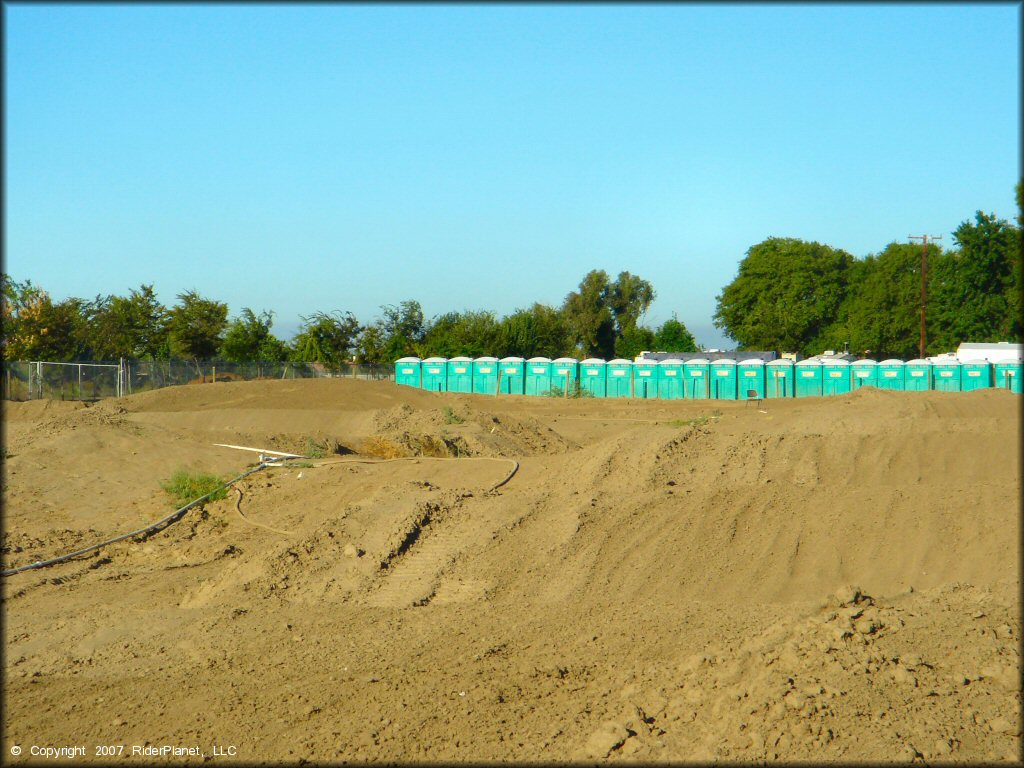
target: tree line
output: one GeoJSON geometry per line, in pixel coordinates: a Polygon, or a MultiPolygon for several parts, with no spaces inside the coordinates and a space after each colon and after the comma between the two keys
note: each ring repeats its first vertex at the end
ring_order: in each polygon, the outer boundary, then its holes
{"type": "MultiPolygon", "coordinates": [[[[649,281],[623,270],[614,280],[605,270],[591,270],[557,307],[539,301],[501,317],[489,310],[450,311],[428,320],[416,299],[382,306],[379,317],[363,325],[350,310],[319,311],[303,317],[299,332],[287,343],[272,333],[274,313],[244,308],[230,319],[227,304],[190,291],[179,294],[173,307],[161,305],[152,286],[145,283],[125,296],[110,295],[54,302],[43,288],[2,275],[0,342],[4,360],[111,360],[119,358],[316,362],[332,367],[347,362],[386,364],[404,356],[517,356],[632,358],[641,351],[697,352],[695,337],[675,315],[655,329],[640,322],[657,294],[649,281]]],[[[845,349],[865,356],[911,358],[918,354],[922,246],[894,241],[880,252],[858,259],[841,249],[800,239],[771,237],[751,247],[740,263],[737,276],[717,295],[714,323],[742,349],[818,354],[827,349],[845,349]]],[[[962,341],[1022,341],[1022,300],[1021,216],[1014,224],[979,211],[955,230],[950,250],[935,243],[927,245],[927,355],[952,350],[962,341]]],[[[1023,186],[1016,185],[1018,208],[1024,207],[1023,186]]]]}
{"type": "Polygon", "coordinates": [[[697,351],[694,337],[675,316],[653,330],[639,322],[656,295],[652,284],[640,277],[623,271],[614,280],[603,270],[591,270],[558,307],[539,302],[501,317],[488,310],[451,311],[428,320],[415,299],[381,307],[380,317],[364,325],[349,310],[319,311],[303,317],[299,332],[287,343],[272,333],[274,312],[246,307],[230,319],[227,304],[189,290],[178,295],[170,308],[159,303],[153,285],[143,284],[125,296],[109,295],[87,300],[73,297],[56,303],[43,288],[2,275],[2,327],[0,333],[4,359],[63,361],[181,358],[197,360],[317,362],[333,367],[350,362],[365,364],[390,363],[403,356],[464,356],[633,357],[642,350],[697,351]]]}
{"type": "MultiPolygon", "coordinates": [[[[978,210],[973,221],[963,221],[953,234],[953,248],[944,251],[939,244],[890,243],[883,251],[860,259],[828,245],[789,238],[770,238],[751,247],[740,264],[737,276],[719,294],[713,322],[743,348],[800,352],[808,356],[829,349],[844,350],[879,359],[889,357],[908,359],[919,355],[922,253],[926,249],[926,356],[954,350],[962,342],[1022,341],[1022,247],[1020,214],[1016,225],[978,210]]],[[[1020,183],[1017,187],[1018,209],[1024,207],[1020,183]]]]}

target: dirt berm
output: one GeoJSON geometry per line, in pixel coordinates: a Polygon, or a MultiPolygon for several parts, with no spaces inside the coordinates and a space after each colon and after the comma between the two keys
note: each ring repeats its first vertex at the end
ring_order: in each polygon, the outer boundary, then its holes
{"type": "Polygon", "coordinates": [[[115,762],[200,763],[203,757],[132,755],[134,746],[191,746],[220,762],[636,761],[1017,762],[1020,756],[1020,397],[1003,391],[940,393],[862,391],[846,396],[760,403],[631,401],[440,395],[381,383],[337,379],[188,385],[91,405],[31,402],[4,405],[4,569],[44,560],[159,520],[176,506],[160,485],[179,467],[235,478],[255,462],[258,454],[215,446],[222,443],[304,454],[312,458],[249,475],[227,493],[150,536],[109,545],[80,558],[4,578],[3,749],[9,764],[31,761],[30,746],[85,746],[87,761],[112,762],[95,748],[122,745],[115,762]]]}

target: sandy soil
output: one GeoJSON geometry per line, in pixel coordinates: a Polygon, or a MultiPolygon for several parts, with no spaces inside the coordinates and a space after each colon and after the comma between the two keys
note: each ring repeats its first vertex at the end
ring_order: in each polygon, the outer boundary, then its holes
{"type": "Polygon", "coordinates": [[[4,578],[3,755],[12,765],[27,762],[30,747],[85,746],[87,761],[199,763],[203,758],[131,756],[132,746],[197,746],[209,759],[246,762],[505,761],[1018,761],[1020,756],[1020,397],[1005,392],[905,393],[862,390],[849,396],[763,403],[601,401],[433,394],[377,382],[311,380],[187,385],[93,405],[41,402],[5,404],[4,568],[50,558],[158,520],[175,507],[159,484],[182,466],[237,477],[255,456],[212,445],[227,443],[306,453],[313,441],[329,447],[329,456],[250,475],[225,500],[206,504],[152,537],[113,544],[77,560],[4,578]],[[94,754],[99,745],[124,745],[117,759],[94,754]]]}

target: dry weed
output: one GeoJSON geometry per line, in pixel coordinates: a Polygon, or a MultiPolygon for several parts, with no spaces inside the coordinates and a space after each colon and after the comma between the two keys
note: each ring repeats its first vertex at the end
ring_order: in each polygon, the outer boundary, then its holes
{"type": "Polygon", "coordinates": [[[378,435],[374,435],[367,438],[363,441],[360,453],[367,455],[385,459],[401,458],[410,455],[406,448],[385,437],[378,435]]]}

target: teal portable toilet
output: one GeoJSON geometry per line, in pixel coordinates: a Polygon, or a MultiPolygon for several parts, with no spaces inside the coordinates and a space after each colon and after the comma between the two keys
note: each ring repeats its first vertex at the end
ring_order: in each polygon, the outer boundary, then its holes
{"type": "Polygon", "coordinates": [[[551,362],[550,358],[540,356],[527,359],[525,366],[525,395],[547,395],[551,388],[551,362]]]}
{"type": "Polygon", "coordinates": [[[632,396],[632,372],[633,364],[631,360],[617,358],[607,362],[606,373],[606,398],[624,398],[632,396]]]}
{"type": "Polygon", "coordinates": [[[822,384],[822,394],[826,396],[844,394],[851,392],[851,373],[850,362],[845,359],[822,360],[821,374],[822,384]]]}
{"type": "Polygon", "coordinates": [[[1020,359],[1009,359],[997,362],[994,365],[995,386],[1018,394],[1022,393],[1022,372],[1024,372],[1024,362],[1020,359]]]}
{"type": "Polygon", "coordinates": [[[658,395],[659,399],[673,400],[685,398],[685,372],[682,360],[676,359],[667,359],[659,362],[658,369],[658,395]]]}
{"type": "Polygon", "coordinates": [[[575,358],[563,358],[552,360],[551,371],[551,384],[552,388],[556,388],[564,394],[568,388],[570,395],[578,380],[579,363],[575,358]]]}
{"type": "Polygon", "coordinates": [[[765,362],[758,358],[741,360],[737,365],[737,378],[738,398],[742,400],[755,399],[763,399],[766,395],[765,362]]]}
{"type": "Polygon", "coordinates": [[[975,359],[962,361],[961,374],[961,391],[970,391],[978,389],[989,388],[992,386],[992,365],[988,360],[975,359]]]}
{"type": "Polygon", "coordinates": [[[447,391],[447,362],[446,358],[440,357],[430,357],[425,359],[421,363],[422,389],[437,392],[442,392],[447,391]]]}
{"type": "Polygon", "coordinates": [[[593,398],[606,398],[606,375],[607,363],[603,359],[589,358],[581,362],[579,368],[580,391],[588,391],[593,398]]]}
{"type": "Polygon", "coordinates": [[[790,359],[777,359],[768,362],[765,367],[765,375],[766,397],[771,398],[791,398],[795,396],[794,372],[794,362],[790,359]]]}
{"type": "Polygon", "coordinates": [[[927,391],[931,389],[931,382],[932,364],[927,360],[920,358],[906,361],[904,372],[904,391],[927,391]]]}
{"type": "Polygon", "coordinates": [[[658,395],[658,362],[654,360],[638,360],[633,363],[633,397],[641,399],[656,399],[658,395]]]}
{"type": "Polygon", "coordinates": [[[727,358],[723,358],[711,362],[709,383],[712,399],[733,400],[737,399],[737,364],[735,360],[727,358]]]}
{"type": "Polygon", "coordinates": [[[822,380],[822,362],[817,356],[797,362],[795,366],[795,397],[819,396],[823,395],[822,380]]]}
{"type": "Polygon", "coordinates": [[[856,390],[864,386],[877,387],[877,383],[878,365],[877,361],[870,359],[861,359],[851,363],[851,390],[856,390]]]}
{"type": "Polygon", "coordinates": [[[420,358],[413,356],[400,358],[395,364],[395,380],[397,384],[419,388],[421,385],[421,362],[420,358]]]}
{"type": "Polygon", "coordinates": [[[957,392],[961,391],[961,363],[954,355],[931,359],[932,367],[932,387],[934,391],[957,392]]]}
{"type": "Polygon", "coordinates": [[[498,395],[498,374],[499,360],[495,357],[485,357],[476,358],[473,362],[473,381],[472,392],[481,394],[498,395]]]}
{"type": "Polygon", "coordinates": [[[525,390],[525,358],[514,356],[510,356],[500,359],[498,370],[498,386],[501,394],[508,394],[523,395],[525,390]]]}
{"type": "Polygon", "coordinates": [[[877,385],[879,389],[893,390],[903,391],[904,387],[905,363],[897,359],[889,359],[881,361],[878,365],[877,380],[877,385]]]}
{"type": "Polygon", "coordinates": [[[710,362],[703,358],[694,358],[684,363],[685,383],[685,398],[690,399],[708,399],[710,395],[709,378],[710,362]]]}
{"type": "Polygon", "coordinates": [[[473,393],[473,361],[470,357],[458,356],[449,359],[447,363],[448,375],[447,391],[461,393],[473,393]]]}

